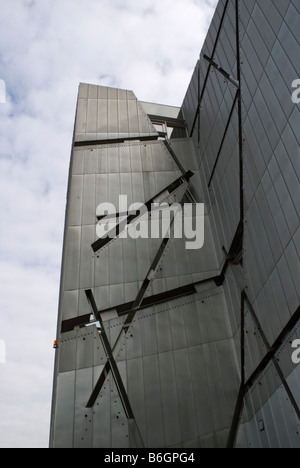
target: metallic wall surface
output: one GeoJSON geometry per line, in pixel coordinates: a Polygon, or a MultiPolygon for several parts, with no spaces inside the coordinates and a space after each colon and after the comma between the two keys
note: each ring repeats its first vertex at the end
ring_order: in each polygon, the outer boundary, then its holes
{"type": "Polygon", "coordinates": [[[170,107],[140,103],[131,91],[81,84],[79,89],[70,168],[63,253],[50,439],[50,447],[174,447],[299,447],[299,371],[291,359],[291,342],[300,337],[300,261],[300,233],[299,108],[291,99],[293,81],[298,78],[296,66],[300,40],[300,8],[297,0],[220,0],[180,111],[170,107]],[[108,202],[118,206],[120,194],[127,195],[129,204],[137,202],[146,203],[158,196],[168,203],[190,201],[205,204],[205,242],[200,250],[186,250],[184,239],[136,239],[117,237],[107,243],[97,244],[97,205],[108,202]],[[171,138],[164,139],[155,127],[165,113],[166,123],[175,126],[171,138]]]}
{"type": "Polygon", "coordinates": [[[241,377],[241,386],[228,444],[246,447],[299,447],[299,404],[297,376],[299,372],[291,357],[293,340],[299,339],[300,265],[299,209],[300,205],[299,162],[300,125],[299,106],[292,101],[292,83],[299,75],[297,60],[300,42],[300,10],[298,1],[263,0],[237,1],[219,1],[215,15],[184,101],[182,109],[199,165],[200,185],[213,228],[216,250],[219,259],[223,246],[228,253],[239,222],[242,250],[242,261],[239,267],[231,265],[225,274],[224,289],[241,377]],[[243,424],[238,433],[239,421],[243,424]]]}

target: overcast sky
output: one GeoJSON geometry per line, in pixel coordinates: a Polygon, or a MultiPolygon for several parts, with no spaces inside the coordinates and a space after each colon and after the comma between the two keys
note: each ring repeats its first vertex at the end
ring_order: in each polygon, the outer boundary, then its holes
{"type": "Polygon", "coordinates": [[[6,364],[0,364],[0,447],[48,447],[54,355],[52,346],[56,331],[58,296],[68,170],[78,86],[81,81],[133,90],[140,100],[180,106],[189,82],[218,0],[0,0],[0,78],[6,84],[6,103],[0,103],[0,315],[0,351],[4,340],[6,347],[6,364]]]}

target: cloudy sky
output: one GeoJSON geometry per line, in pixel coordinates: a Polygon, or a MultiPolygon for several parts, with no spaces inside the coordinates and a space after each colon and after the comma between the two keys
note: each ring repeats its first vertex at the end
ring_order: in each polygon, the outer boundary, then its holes
{"type": "Polygon", "coordinates": [[[6,84],[6,103],[0,103],[0,307],[0,447],[48,447],[54,355],[52,346],[56,333],[57,310],[68,169],[78,86],[81,81],[133,90],[140,100],[180,106],[211,20],[218,0],[0,0],[0,78],[6,84]],[[6,364],[1,364],[3,343],[6,348],[6,364]]]}

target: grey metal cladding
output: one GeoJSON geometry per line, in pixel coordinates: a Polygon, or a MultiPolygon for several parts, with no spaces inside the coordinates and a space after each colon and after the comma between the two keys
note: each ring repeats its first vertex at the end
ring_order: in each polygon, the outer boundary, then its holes
{"type": "MultiPolygon", "coordinates": [[[[299,222],[300,191],[299,176],[299,108],[291,100],[291,84],[298,76],[296,55],[299,50],[299,29],[300,23],[299,8],[294,1],[283,2],[251,0],[238,2],[232,1],[219,3],[198,64],[200,81],[198,85],[198,109],[188,104],[197,88],[195,72],[183,106],[183,114],[187,121],[201,171],[202,188],[208,212],[215,213],[211,222],[215,231],[214,238],[218,245],[227,247],[226,238],[230,239],[229,227],[237,220],[232,215],[237,212],[237,197],[230,176],[233,172],[224,173],[224,166],[230,153],[226,147],[221,151],[212,183],[218,189],[219,199],[214,190],[203,190],[213,160],[216,156],[220,134],[217,130],[222,124],[221,108],[225,94],[232,86],[203,58],[204,53],[231,75],[237,77],[236,55],[235,6],[239,5],[239,34],[242,117],[242,138],[244,213],[243,281],[245,289],[259,321],[259,328],[253,324],[246,307],[244,311],[244,347],[244,363],[246,375],[265,357],[266,349],[259,330],[262,330],[271,346],[295,315],[299,306],[299,222]],[[187,112],[194,113],[194,119],[190,116],[187,112]],[[219,181],[218,170],[223,178],[219,181]],[[223,26],[218,29],[223,18],[223,26]]],[[[229,310],[229,321],[239,331],[239,301],[232,299],[240,294],[240,288],[225,289],[229,310]]],[[[287,377],[291,362],[291,352],[281,363],[282,372],[287,377]]],[[[239,116],[236,108],[228,130],[237,129],[236,120],[239,116]]],[[[236,165],[235,182],[240,178],[237,156],[232,155],[236,165]]],[[[277,384],[264,391],[266,402],[277,384]]],[[[240,352],[239,340],[235,340],[238,359],[240,352]]],[[[227,280],[229,272],[224,277],[227,285],[234,284],[227,280]]],[[[290,341],[285,338],[285,346],[288,350],[290,341]]],[[[289,419],[286,413],[286,426],[288,431],[289,419]]],[[[280,427],[282,441],[286,437],[280,427]]],[[[238,141],[238,132],[233,133],[238,141]]],[[[258,387],[264,387],[261,381],[258,387]]]]}
{"type": "Polygon", "coordinates": [[[299,106],[292,102],[292,82],[298,78],[300,10],[297,0],[220,0],[194,71],[180,111],[176,111],[181,126],[186,125],[186,138],[163,139],[152,124],[155,116],[146,114],[156,107],[158,115],[176,110],[137,101],[132,91],[85,84],[79,86],[69,183],[58,323],[58,343],[54,379],[50,445],[54,447],[146,447],[150,448],[245,447],[299,447],[299,368],[291,360],[291,343],[300,337],[300,165],[299,106]],[[205,239],[203,248],[197,251],[186,250],[184,239],[135,239],[117,237],[94,251],[91,247],[96,240],[97,208],[102,201],[118,206],[120,194],[127,194],[129,204],[148,201],[182,178],[189,170],[195,174],[165,198],[169,203],[190,200],[205,204],[205,239]],[[97,310],[91,310],[85,291],[90,290],[97,310]]]}
{"type": "Polygon", "coordinates": [[[75,142],[106,140],[130,137],[139,137],[144,136],[157,135],[155,128],[145,113],[134,95],[131,91],[121,90],[86,84],[81,84],[78,97],[78,109],[75,128],[75,142]]]}

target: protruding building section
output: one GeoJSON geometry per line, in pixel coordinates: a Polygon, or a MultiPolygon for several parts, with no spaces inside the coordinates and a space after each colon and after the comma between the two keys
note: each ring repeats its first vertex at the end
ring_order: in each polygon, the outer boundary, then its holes
{"type": "Polygon", "coordinates": [[[300,447],[299,424],[299,370],[292,360],[292,341],[300,336],[300,235],[299,108],[291,98],[299,47],[300,13],[297,1],[237,0],[220,0],[198,62],[181,108],[141,102],[129,91],[80,83],[71,158],[62,268],[50,441],[51,447],[108,447],[185,448],[212,447],[300,447]],[[129,227],[140,221],[151,231],[154,216],[150,208],[154,203],[204,205],[204,245],[197,249],[186,249],[186,239],[175,235],[175,226],[171,223],[169,236],[126,236],[129,227]],[[128,206],[137,203],[143,204],[145,211],[142,218],[120,203],[120,196],[127,196],[128,206]],[[103,239],[97,236],[99,222],[102,228],[115,226],[115,235],[103,239]],[[119,208],[108,220],[98,208],[101,203],[119,208]]]}

